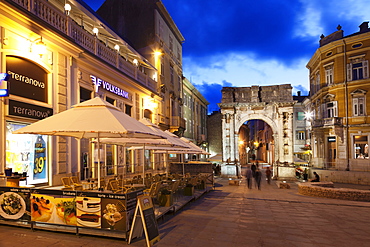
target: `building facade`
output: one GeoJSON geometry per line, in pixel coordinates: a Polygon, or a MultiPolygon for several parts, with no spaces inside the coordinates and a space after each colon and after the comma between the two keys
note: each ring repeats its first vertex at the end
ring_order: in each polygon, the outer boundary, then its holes
{"type": "Polygon", "coordinates": [[[311,133],[312,165],[316,167],[329,169],[359,171],[369,171],[369,161],[368,147],[370,139],[370,121],[368,117],[370,99],[366,96],[370,88],[369,69],[368,62],[370,58],[369,48],[370,44],[370,31],[367,21],[361,24],[358,32],[345,36],[343,31],[339,25],[337,31],[327,36],[321,35],[320,46],[311,58],[307,65],[310,76],[310,99],[306,104],[306,110],[312,115],[310,133],[311,133]]]}
{"type": "MultiPolygon", "coordinates": [[[[185,126],[184,136],[206,151],[208,150],[207,133],[207,110],[208,102],[194,86],[187,78],[184,78],[183,83],[183,115],[185,122],[185,126]]],[[[206,158],[203,154],[202,157],[203,159],[206,158]]]]}
{"type": "MultiPolygon", "coordinates": [[[[8,86],[9,96],[0,98],[0,148],[0,173],[9,167],[14,172],[27,174],[27,184],[43,184],[56,185],[61,184],[60,178],[69,174],[79,174],[82,179],[89,177],[94,165],[94,143],[86,139],[77,140],[69,137],[55,137],[32,135],[14,135],[12,131],[54,114],[61,112],[80,102],[98,96],[117,106],[133,118],[139,119],[158,112],[164,101],[170,99],[163,97],[156,67],[116,33],[82,1],[75,1],[66,5],[64,1],[53,0],[49,1],[37,0],[31,2],[23,1],[4,0],[0,2],[0,73],[9,75],[8,86]]],[[[104,155],[103,163],[104,175],[117,174],[123,169],[135,171],[134,165],[141,162],[134,157],[129,161],[122,160],[125,149],[111,145],[103,145],[104,155]],[[129,162],[132,166],[126,166],[129,162]]],[[[172,100],[178,102],[180,91],[172,100]]],[[[166,119],[171,116],[162,115],[166,119]]],[[[162,113],[169,114],[169,110],[162,113]]],[[[165,103],[166,108],[170,104],[165,103]]],[[[177,88],[172,90],[181,91],[177,88]]]]}
{"type": "Polygon", "coordinates": [[[185,129],[185,122],[182,116],[182,106],[183,102],[182,95],[183,82],[182,63],[182,45],[184,38],[164,6],[160,0],[106,0],[97,11],[119,34],[133,44],[133,47],[141,53],[150,63],[154,65],[158,73],[156,77],[158,81],[158,89],[161,99],[155,112],[148,112],[147,116],[153,123],[157,124],[164,130],[169,130],[181,136],[185,129]]]}

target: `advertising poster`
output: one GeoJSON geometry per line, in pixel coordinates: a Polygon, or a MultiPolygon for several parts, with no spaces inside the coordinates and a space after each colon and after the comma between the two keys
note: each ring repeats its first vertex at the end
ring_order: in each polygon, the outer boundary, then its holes
{"type": "Polygon", "coordinates": [[[46,152],[46,144],[41,135],[39,135],[36,140],[34,147],[34,157],[33,172],[33,176],[35,180],[40,179],[46,179],[47,175],[46,170],[47,165],[46,152]]]}
{"type": "Polygon", "coordinates": [[[126,231],[128,226],[126,215],[126,194],[120,194],[91,193],[87,192],[82,194],[84,196],[78,195],[76,199],[77,217],[77,226],[98,228],[121,231],[126,231]]]}
{"type": "Polygon", "coordinates": [[[7,187],[0,187],[0,219],[10,220],[29,221],[30,219],[30,189],[26,189],[7,187]]]}
{"type": "Polygon", "coordinates": [[[100,228],[101,228],[101,199],[96,197],[86,196],[80,197],[82,196],[77,196],[76,200],[77,216],[77,226],[87,227],[100,228]]]}
{"type": "Polygon", "coordinates": [[[32,192],[30,197],[31,209],[31,221],[50,223],[62,225],[77,225],[76,208],[76,193],[72,191],[52,191],[51,195],[51,191],[43,190],[38,190],[32,192]]]}
{"type": "Polygon", "coordinates": [[[48,181],[47,173],[48,168],[47,163],[47,136],[24,134],[12,134],[12,132],[26,126],[25,124],[22,124],[7,122],[6,141],[6,168],[10,168],[13,173],[17,173],[20,175],[26,175],[27,180],[27,184],[33,184],[44,183],[48,181]]]}

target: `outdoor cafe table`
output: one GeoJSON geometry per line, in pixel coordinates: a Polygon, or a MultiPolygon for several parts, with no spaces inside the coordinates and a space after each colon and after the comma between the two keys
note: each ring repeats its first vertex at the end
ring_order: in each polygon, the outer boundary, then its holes
{"type": "Polygon", "coordinates": [[[102,235],[105,235],[104,231],[109,231],[117,233],[123,238],[126,238],[131,226],[134,212],[137,202],[137,197],[143,194],[143,189],[138,189],[131,192],[120,194],[116,193],[93,191],[84,191],[62,190],[13,187],[0,187],[0,222],[23,226],[30,226],[31,229],[40,228],[47,230],[64,229],[69,232],[76,231],[76,234],[83,232],[87,234],[92,231],[94,235],[99,235],[100,230],[102,235]],[[7,210],[2,206],[12,200],[12,210],[7,210]],[[56,228],[52,225],[65,226],[56,228]]]}

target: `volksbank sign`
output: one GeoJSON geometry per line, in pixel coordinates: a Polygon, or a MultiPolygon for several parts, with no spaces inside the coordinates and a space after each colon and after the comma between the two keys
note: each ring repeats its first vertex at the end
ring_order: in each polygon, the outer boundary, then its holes
{"type": "Polygon", "coordinates": [[[129,93],[120,88],[109,83],[101,79],[96,77],[97,76],[90,75],[90,77],[92,81],[95,86],[95,92],[98,92],[99,88],[100,87],[101,87],[106,90],[120,96],[124,98],[129,99],[129,93]]]}

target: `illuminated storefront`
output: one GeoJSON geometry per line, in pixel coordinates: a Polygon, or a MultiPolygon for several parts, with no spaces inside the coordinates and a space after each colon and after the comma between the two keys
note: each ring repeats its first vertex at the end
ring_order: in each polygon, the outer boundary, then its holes
{"type": "MultiPolygon", "coordinates": [[[[83,23],[95,23],[98,27],[102,21],[77,1],[72,4],[70,12],[64,12],[64,2],[52,1],[41,1],[45,12],[41,13],[35,9],[38,5],[29,5],[19,1],[5,0],[0,5],[0,55],[0,74],[9,74],[7,93],[0,97],[0,158],[0,173],[11,172],[27,176],[21,184],[58,186],[62,185],[61,178],[67,176],[77,176],[82,180],[93,177],[96,173],[96,163],[94,158],[95,142],[85,139],[78,140],[71,137],[28,135],[20,135],[12,134],[13,131],[68,109],[81,102],[98,96],[113,104],[135,119],[143,119],[145,110],[150,110],[153,122],[158,123],[162,99],[158,93],[159,83],[152,78],[159,73],[152,65],[107,26],[97,29],[83,23]],[[42,13],[54,16],[51,19],[42,13]],[[150,107],[144,102],[151,102],[150,107]],[[84,20],[82,24],[81,15],[84,20]]],[[[101,165],[104,176],[122,174],[125,165],[129,162],[131,157],[121,158],[126,151],[123,147],[105,144],[100,147],[103,151],[104,157],[101,165]]],[[[131,161],[141,165],[139,153],[137,157],[131,161]]]]}

